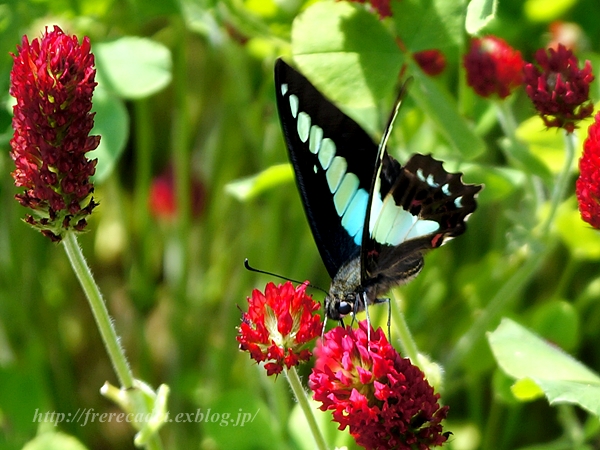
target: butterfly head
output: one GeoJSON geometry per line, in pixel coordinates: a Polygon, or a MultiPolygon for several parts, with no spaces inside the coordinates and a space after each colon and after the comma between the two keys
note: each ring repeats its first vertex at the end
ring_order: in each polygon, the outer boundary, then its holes
{"type": "Polygon", "coordinates": [[[362,299],[364,295],[364,290],[361,285],[360,264],[360,257],[355,257],[342,266],[332,281],[328,294],[325,299],[325,311],[328,318],[339,321],[349,314],[358,312],[364,310],[364,303],[362,299]]]}
{"type": "Polygon", "coordinates": [[[332,320],[341,321],[346,316],[352,313],[355,313],[365,308],[360,308],[361,304],[360,294],[352,292],[340,296],[334,295],[330,292],[325,300],[325,308],[327,317],[332,320]]]}

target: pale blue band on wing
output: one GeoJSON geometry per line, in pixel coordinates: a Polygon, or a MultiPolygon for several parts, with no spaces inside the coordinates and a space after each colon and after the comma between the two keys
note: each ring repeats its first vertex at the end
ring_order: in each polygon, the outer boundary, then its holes
{"type": "MultiPolygon", "coordinates": [[[[307,143],[308,151],[316,155],[321,167],[325,172],[325,177],[333,202],[336,212],[341,219],[341,225],[355,241],[356,245],[361,245],[362,235],[369,198],[369,194],[365,189],[359,188],[360,180],[356,174],[347,172],[348,164],[345,158],[336,154],[336,146],[332,139],[324,137],[324,131],[320,126],[313,124],[310,115],[300,109],[299,99],[295,94],[289,94],[290,112],[296,120],[296,127],[298,136],[303,143],[307,143]]],[[[289,89],[288,84],[282,84],[281,89],[282,95],[286,95],[289,89]]],[[[319,172],[316,164],[313,168],[315,174],[319,172]]]]}

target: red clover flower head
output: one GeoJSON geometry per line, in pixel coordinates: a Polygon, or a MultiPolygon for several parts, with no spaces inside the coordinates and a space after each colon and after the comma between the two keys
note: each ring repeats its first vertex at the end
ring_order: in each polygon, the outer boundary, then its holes
{"type": "Polygon", "coordinates": [[[600,113],[596,113],[594,122],[588,129],[588,135],[584,143],[584,150],[581,158],[579,162],[580,175],[576,183],[576,194],[582,219],[591,225],[595,228],[600,229],[600,113]]]}
{"type": "Polygon", "coordinates": [[[527,93],[547,127],[553,127],[564,128],[568,133],[572,133],[576,127],[576,122],[589,116],[593,113],[593,104],[589,98],[589,85],[594,79],[590,61],[586,61],[583,69],[578,69],[578,60],[571,51],[561,44],[555,49],[551,48],[547,50],[539,49],[535,55],[536,64],[530,63],[524,67],[526,89],[527,93]]]}
{"type": "Polygon", "coordinates": [[[264,294],[256,289],[252,293],[252,297],[248,298],[249,307],[248,312],[243,314],[242,321],[237,338],[241,350],[248,351],[251,358],[258,362],[266,361],[265,367],[268,375],[281,373],[285,365],[288,369],[293,366],[298,365],[300,361],[307,361],[312,355],[311,351],[301,348],[307,343],[318,337],[321,330],[321,320],[319,315],[313,313],[320,308],[320,304],[305,293],[307,284],[302,284],[295,288],[290,281],[278,286],[272,283],[267,283],[264,294]]]}
{"type": "Polygon", "coordinates": [[[494,36],[488,36],[480,39],[472,39],[469,52],[465,55],[463,60],[466,71],[468,85],[472,87],[479,96],[488,97],[495,94],[502,99],[507,97],[514,89],[523,83],[523,68],[524,62],[519,51],[515,50],[502,39],[494,36]]]}
{"type": "Polygon", "coordinates": [[[445,443],[449,433],[442,433],[441,421],[446,418],[448,406],[440,407],[439,398],[418,367],[412,365],[409,359],[402,358],[388,342],[381,328],[370,333],[372,341],[368,342],[367,323],[362,321],[357,329],[337,327],[326,333],[323,340],[318,342],[315,354],[317,359],[309,380],[309,386],[313,391],[315,400],[321,402],[320,410],[332,410],[333,420],[339,423],[339,430],[349,427],[349,431],[358,444],[368,449],[424,450],[445,443]]]}
{"type": "Polygon", "coordinates": [[[16,166],[13,176],[16,186],[25,188],[25,192],[16,195],[17,200],[33,212],[24,219],[54,241],[59,241],[66,230],[82,231],[87,224],[86,218],[97,204],[90,195],[94,189],[89,179],[95,172],[96,160],[89,161],[84,154],[98,147],[100,136],[88,136],[94,124],[94,114],[90,113],[95,82],[94,56],[90,51],[91,46],[89,38],[84,37],[80,45],[76,36],[67,35],[55,25],[52,31],[46,30],[42,37],[31,42],[24,35],[21,46],[17,46],[18,54],[13,56],[14,63],[10,78],[10,94],[16,98],[13,120],[14,135],[11,141],[11,156],[16,166]]]}

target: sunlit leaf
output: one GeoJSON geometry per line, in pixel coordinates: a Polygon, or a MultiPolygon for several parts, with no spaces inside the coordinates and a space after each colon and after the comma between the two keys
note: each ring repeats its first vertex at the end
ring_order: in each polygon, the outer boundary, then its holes
{"type": "Polygon", "coordinates": [[[496,330],[488,334],[488,341],[499,366],[509,375],[519,380],[527,379],[531,381],[522,382],[516,386],[514,392],[519,393],[525,398],[535,397],[535,390],[528,383],[533,382],[544,392],[550,404],[559,403],[567,403],[576,404],[596,415],[600,415],[600,377],[584,365],[557,347],[551,344],[510,319],[503,319],[501,323],[496,330]]]}
{"type": "Polygon", "coordinates": [[[169,49],[160,43],[146,38],[132,37],[123,37],[114,41],[95,44],[93,48],[97,69],[98,78],[105,86],[118,95],[127,99],[137,99],[149,96],[161,90],[170,83],[172,76],[171,70],[172,66],[171,55],[169,49]]]}
{"type": "Polygon", "coordinates": [[[403,57],[391,33],[375,16],[357,5],[345,2],[323,2],[312,5],[294,20],[292,32],[292,53],[299,70],[321,91],[334,102],[355,108],[372,107],[380,99],[391,92],[396,85],[403,57]]]}
{"type": "Polygon", "coordinates": [[[466,20],[465,24],[467,32],[472,35],[476,34],[486,26],[489,22],[495,18],[497,8],[498,0],[471,0],[467,8],[466,20]]]}
{"type": "Polygon", "coordinates": [[[465,8],[463,2],[457,2],[445,0],[404,0],[400,2],[392,2],[393,12],[393,18],[397,34],[401,38],[403,46],[411,52],[432,49],[446,50],[452,47],[457,48],[461,46],[464,39],[465,8]]]}

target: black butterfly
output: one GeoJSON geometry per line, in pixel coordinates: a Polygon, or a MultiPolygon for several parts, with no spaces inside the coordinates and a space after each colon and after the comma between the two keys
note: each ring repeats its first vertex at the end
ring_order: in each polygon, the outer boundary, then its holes
{"type": "Polygon", "coordinates": [[[302,75],[279,58],[275,66],[275,83],[278,109],[283,131],[308,220],[322,259],[333,281],[325,301],[326,314],[330,319],[341,320],[345,315],[363,310],[368,305],[388,300],[379,298],[392,287],[409,281],[419,273],[424,264],[423,253],[466,231],[465,219],[476,209],[475,195],[482,189],[480,185],[463,184],[460,173],[451,174],[444,170],[441,163],[428,155],[414,154],[403,167],[386,152],[386,142],[400,102],[396,105],[379,147],[362,128],[329,101],[302,75]]]}

